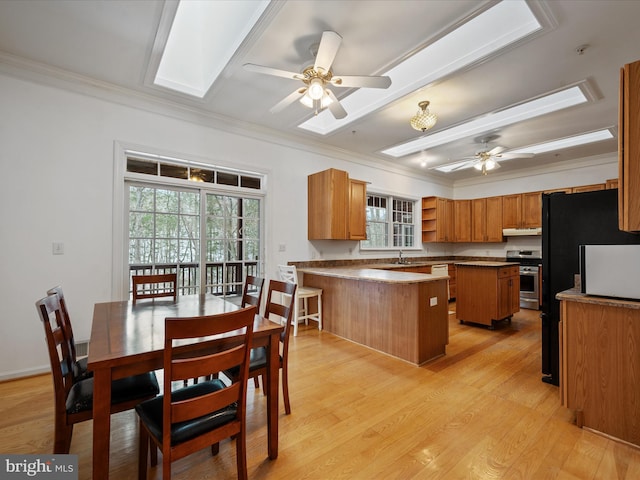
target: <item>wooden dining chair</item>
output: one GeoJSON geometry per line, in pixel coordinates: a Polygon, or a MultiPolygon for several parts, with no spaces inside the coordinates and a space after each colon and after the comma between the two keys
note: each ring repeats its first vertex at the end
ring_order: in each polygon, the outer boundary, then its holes
{"type": "MultiPolygon", "coordinates": [[[[93,418],[93,377],[78,380],[74,379],[72,358],[69,342],[65,334],[63,315],[58,295],[49,295],[36,302],[36,307],[44,327],[54,386],[54,454],[69,454],[74,424],[93,418]]],[[[139,402],[155,397],[159,392],[157,378],[153,372],[142,374],[112,381],[111,414],[131,409],[139,402]]]]}
{"type": "Polygon", "coordinates": [[[136,275],[132,275],[132,299],[134,306],[139,299],[143,299],[167,297],[172,297],[175,302],[177,299],[177,273],[170,273],[168,274],[136,275]]]}
{"type": "MultiPolygon", "coordinates": [[[[282,380],[283,396],[286,414],[291,414],[288,383],[288,352],[292,326],[295,294],[297,286],[291,283],[274,280],[270,280],[264,317],[272,321],[285,324],[285,328],[280,337],[279,365],[282,372],[282,380]]],[[[249,378],[257,378],[262,377],[263,385],[263,391],[266,395],[265,381],[268,365],[268,354],[267,347],[256,347],[251,350],[249,369],[249,378]]],[[[224,370],[225,376],[233,380],[238,378],[239,372],[237,368],[224,370]]]]}
{"type": "Polygon", "coordinates": [[[85,356],[78,359],[72,325],[68,311],[65,298],[61,286],[55,286],[47,291],[47,295],[57,295],[60,303],[63,330],[69,344],[74,380],[79,380],[93,376],[93,373],[87,369],[87,363],[88,357],[85,356]]]}
{"type": "Polygon", "coordinates": [[[295,299],[294,318],[294,328],[293,335],[297,337],[298,325],[299,321],[304,320],[307,325],[309,319],[318,322],[318,329],[322,331],[322,289],[318,288],[299,285],[299,281],[296,267],[291,265],[278,265],[278,270],[281,280],[298,285],[295,299]],[[316,312],[310,312],[309,305],[309,299],[316,298],[317,302],[317,308],[316,312]]]}
{"type": "MultiPolygon", "coordinates": [[[[247,479],[245,414],[249,359],[256,306],[251,306],[240,310],[216,315],[165,319],[164,374],[164,395],[140,404],[135,408],[140,420],[139,466],[139,479],[147,479],[147,460],[149,447],[161,449],[163,458],[162,479],[171,479],[171,463],[209,445],[214,456],[219,450],[219,442],[228,437],[235,437],[238,478],[247,479]],[[230,368],[237,368],[239,373],[237,378],[228,386],[219,379],[202,382],[172,391],[172,382],[203,376],[212,371],[222,371],[230,368]],[[241,331],[233,340],[220,344],[214,353],[202,347],[202,338],[234,331],[241,331]]],[[[152,465],[156,464],[152,456],[152,465]]]]}

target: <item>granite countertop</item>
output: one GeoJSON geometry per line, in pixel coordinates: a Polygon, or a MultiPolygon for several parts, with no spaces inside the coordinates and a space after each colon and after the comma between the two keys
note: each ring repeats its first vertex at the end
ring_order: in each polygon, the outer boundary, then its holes
{"type": "Polygon", "coordinates": [[[519,263],[515,262],[497,261],[466,261],[462,262],[456,262],[455,265],[458,266],[464,266],[485,267],[496,268],[510,266],[519,266],[519,263]]]}
{"type": "Polygon", "coordinates": [[[303,273],[317,275],[348,279],[370,281],[384,283],[417,283],[428,282],[445,279],[449,279],[449,275],[436,275],[420,273],[404,272],[398,272],[376,268],[330,267],[332,268],[313,268],[307,267],[305,268],[299,268],[298,271],[303,273]]]}
{"type": "Polygon", "coordinates": [[[580,292],[576,287],[559,293],[556,295],[556,299],[561,300],[574,301],[580,303],[584,303],[600,305],[634,309],[640,309],[640,301],[612,297],[608,297],[589,295],[580,292]]]}

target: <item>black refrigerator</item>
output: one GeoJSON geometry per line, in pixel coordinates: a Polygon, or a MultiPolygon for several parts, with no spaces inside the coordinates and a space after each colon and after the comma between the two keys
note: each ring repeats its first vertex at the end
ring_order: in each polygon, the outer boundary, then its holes
{"type": "Polygon", "coordinates": [[[542,199],[542,309],[541,317],[542,325],[542,381],[559,386],[559,342],[558,325],[560,317],[560,302],[555,298],[557,293],[572,288],[574,284],[574,275],[580,273],[579,252],[579,244],[640,244],[640,235],[619,231],[618,226],[618,189],[610,189],[598,191],[572,194],[559,193],[543,194],[542,199]]]}

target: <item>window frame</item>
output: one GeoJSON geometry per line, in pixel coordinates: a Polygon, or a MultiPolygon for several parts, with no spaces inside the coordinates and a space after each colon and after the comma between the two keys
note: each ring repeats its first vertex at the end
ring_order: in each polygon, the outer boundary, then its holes
{"type": "MultiPolygon", "coordinates": [[[[394,236],[393,207],[394,201],[400,201],[411,202],[413,206],[413,223],[409,224],[413,226],[413,236],[414,242],[413,246],[395,246],[391,245],[381,246],[363,246],[369,240],[361,240],[359,243],[360,250],[365,252],[380,251],[396,251],[401,250],[406,251],[415,250],[422,251],[421,240],[421,233],[420,229],[421,221],[419,217],[421,199],[406,195],[377,191],[368,189],[365,209],[368,205],[368,200],[369,196],[382,197],[386,198],[386,207],[388,220],[386,233],[387,243],[393,243],[394,236]]],[[[404,222],[397,225],[409,225],[404,222]]]]}

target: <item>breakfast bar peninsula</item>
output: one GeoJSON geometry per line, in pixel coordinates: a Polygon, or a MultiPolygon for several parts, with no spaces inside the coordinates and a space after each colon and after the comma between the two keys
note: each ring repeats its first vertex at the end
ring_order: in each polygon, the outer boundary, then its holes
{"type": "Polygon", "coordinates": [[[323,289],[323,329],[344,338],[419,365],[445,354],[445,349],[448,342],[448,303],[447,284],[448,276],[394,271],[374,268],[300,268],[304,285],[323,289]]]}

